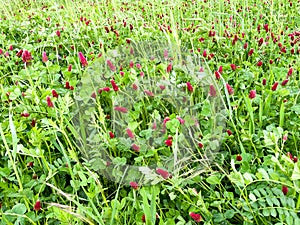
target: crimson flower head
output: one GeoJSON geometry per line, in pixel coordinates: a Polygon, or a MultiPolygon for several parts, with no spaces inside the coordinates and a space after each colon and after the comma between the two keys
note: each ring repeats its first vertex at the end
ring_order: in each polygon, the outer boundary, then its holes
{"type": "Polygon", "coordinates": [[[127,113],[128,111],[128,109],[124,107],[118,106],[114,107],[114,110],[118,111],[122,113],[127,113]]]}
{"type": "Polygon", "coordinates": [[[239,153],[236,157],[237,162],[238,161],[242,161],[242,157],[239,153]]]}
{"type": "Polygon", "coordinates": [[[152,97],[154,97],[154,93],[148,90],[144,90],[144,92],[147,96],[152,97]]]}
{"type": "Polygon", "coordinates": [[[258,67],[262,66],[263,62],[262,61],[258,61],[260,62],[257,62],[257,66],[260,66],[258,67]]]}
{"type": "Polygon", "coordinates": [[[133,132],[128,128],[127,127],[126,132],[129,138],[134,139],[135,137],[133,132]]]}
{"type": "Polygon", "coordinates": [[[187,87],[187,88],[189,92],[193,92],[193,88],[190,82],[188,82],[186,83],[187,87]]]}
{"type": "Polygon", "coordinates": [[[138,183],[134,182],[130,182],[130,186],[134,189],[137,190],[139,186],[138,187],[138,183]]]}
{"type": "Polygon", "coordinates": [[[293,68],[289,68],[289,70],[287,74],[287,76],[291,76],[293,72],[293,68]]]}
{"type": "Polygon", "coordinates": [[[282,191],[285,196],[288,192],[288,187],[287,187],[283,185],[282,187],[282,191]]]}
{"type": "Polygon", "coordinates": [[[28,50],[24,50],[22,53],[22,59],[24,63],[30,62],[32,59],[31,54],[28,50]]]}
{"type": "Polygon", "coordinates": [[[252,48],[251,48],[248,53],[248,56],[250,56],[254,53],[254,49],[252,48]]]}
{"type": "Polygon", "coordinates": [[[166,145],[170,147],[171,145],[172,147],[172,139],[167,139],[165,142],[166,145]]]}
{"type": "Polygon", "coordinates": [[[80,61],[82,65],[82,66],[86,67],[88,64],[88,63],[82,52],[79,52],[78,55],[80,61]]]}
{"type": "Polygon", "coordinates": [[[54,88],[52,91],[52,96],[56,98],[58,98],[58,94],[54,88]]]}
{"type": "Polygon", "coordinates": [[[266,78],[264,78],[262,82],[262,83],[265,87],[266,83],[266,78]]]}
{"type": "Polygon", "coordinates": [[[215,71],[215,76],[218,81],[221,77],[221,73],[220,75],[219,71],[215,71]]]}
{"type": "Polygon", "coordinates": [[[272,87],[272,91],[275,91],[276,90],[278,86],[278,82],[275,82],[272,87]]]}
{"type": "Polygon", "coordinates": [[[60,31],[58,30],[57,29],[56,34],[59,38],[61,35],[60,31]]]}
{"type": "Polygon", "coordinates": [[[215,97],[217,93],[215,88],[214,85],[210,85],[209,95],[212,97],[215,97]]]}
{"type": "Polygon", "coordinates": [[[107,60],[107,64],[109,67],[111,71],[115,72],[116,70],[116,68],[110,60],[107,60]]]}
{"type": "Polygon", "coordinates": [[[132,144],[131,148],[132,146],[132,148],[135,152],[139,152],[140,150],[140,146],[138,146],[138,145],[134,143],[135,144],[132,144]]]}
{"type": "Polygon", "coordinates": [[[48,61],[48,58],[46,52],[43,52],[42,55],[42,62],[44,62],[44,63],[48,61]]]}
{"type": "Polygon", "coordinates": [[[111,80],[110,81],[114,91],[118,91],[119,89],[117,85],[113,79],[111,80]]]}
{"type": "Polygon", "coordinates": [[[54,108],[54,105],[52,101],[51,100],[50,96],[47,96],[46,99],[48,107],[52,108],[53,106],[54,108]]]}
{"type": "Polygon", "coordinates": [[[226,129],[228,130],[226,131],[229,137],[230,136],[232,135],[232,131],[230,129],[226,129]]]}
{"type": "Polygon", "coordinates": [[[170,176],[169,172],[163,169],[157,168],[156,171],[157,174],[161,175],[164,179],[168,179],[170,176]]]}
{"type": "Polygon", "coordinates": [[[200,214],[197,214],[193,212],[189,212],[191,213],[189,214],[192,219],[196,222],[198,223],[201,222],[202,218],[200,214]]]}
{"type": "Polygon", "coordinates": [[[282,81],[281,85],[284,86],[288,83],[289,79],[284,79],[286,80],[282,81]]]}
{"type": "Polygon", "coordinates": [[[231,69],[234,71],[236,70],[237,66],[234,64],[230,64],[231,69]]]}
{"type": "Polygon", "coordinates": [[[115,136],[112,131],[109,131],[109,135],[111,139],[115,137],[115,136]]]}
{"type": "Polygon", "coordinates": [[[168,72],[166,73],[170,73],[172,69],[172,64],[170,63],[167,67],[166,71],[168,72]]]}
{"type": "Polygon", "coordinates": [[[71,63],[68,67],[68,68],[69,73],[72,69],[72,65],[71,63]]]}
{"type": "Polygon", "coordinates": [[[251,90],[249,94],[249,98],[251,99],[254,99],[256,96],[256,90],[251,90]]]}
{"type": "Polygon", "coordinates": [[[229,96],[230,95],[234,94],[234,91],[232,87],[227,83],[226,86],[229,96]]]}
{"type": "Polygon", "coordinates": [[[41,204],[40,200],[37,200],[34,206],[34,210],[37,211],[39,211],[41,208],[41,204]]]}
{"type": "Polygon", "coordinates": [[[203,57],[207,57],[207,51],[205,49],[203,52],[203,57]]]}
{"type": "Polygon", "coordinates": [[[221,75],[223,71],[223,67],[221,65],[218,70],[218,71],[221,75]]]}

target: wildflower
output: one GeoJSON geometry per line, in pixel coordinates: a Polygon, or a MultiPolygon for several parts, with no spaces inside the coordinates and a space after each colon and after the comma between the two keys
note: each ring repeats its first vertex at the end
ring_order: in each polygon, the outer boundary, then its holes
{"type": "Polygon", "coordinates": [[[130,186],[134,189],[137,190],[139,186],[138,187],[138,183],[134,182],[130,182],[130,186]]]}
{"type": "Polygon", "coordinates": [[[37,200],[34,206],[34,210],[37,211],[39,211],[41,208],[41,204],[40,200],[37,200]]]}
{"type": "Polygon", "coordinates": [[[157,168],[156,171],[156,173],[160,175],[165,179],[169,178],[170,176],[169,172],[163,169],[157,168]]]}
{"type": "Polygon", "coordinates": [[[215,71],[215,76],[218,81],[221,77],[221,74],[217,71],[215,71]]]}
{"type": "Polygon", "coordinates": [[[229,137],[230,136],[232,135],[232,131],[230,129],[226,129],[228,130],[226,131],[229,137]]]}
{"type": "Polygon", "coordinates": [[[249,94],[249,98],[251,99],[254,99],[256,96],[256,90],[251,90],[249,94]]]}
{"type": "Polygon", "coordinates": [[[3,53],[3,49],[0,48],[0,55],[4,54],[3,53]]]}
{"type": "Polygon", "coordinates": [[[169,147],[173,146],[172,145],[172,139],[167,139],[166,141],[165,139],[165,144],[169,147]]]}
{"type": "Polygon", "coordinates": [[[284,86],[288,83],[289,79],[284,79],[286,80],[282,81],[281,86],[284,86]]]}
{"type": "Polygon", "coordinates": [[[278,86],[278,82],[275,82],[272,87],[272,91],[276,91],[276,90],[278,86]]]}
{"type": "Polygon", "coordinates": [[[108,87],[104,87],[100,90],[107,92],[111,91],[110,90],[110,88],[108,87]]]}
{"type": "Polygon", "coordinates": [[[145,224],[146,220],[145,214],[143,214],[141,220],[142,218],[142,222],[144,222],[145,224]]]}
{"type": "Polygon", "coordinates": [[[168,72],[166,73],[170,73],[172,69],[172,64],[170,63],[167,67],[166,71],[168,72]]]}
{"type": "Polygon", "coordinates": [[[120,71],[120,75],[123,77],[125,73],[122,71],[120,71]]]}
{"type": "Polygon", "coordinates": [[[164,51],[164,58],[167,59],[168,59],[168,50],[166,48],[164,51]]]}
{"type": "Polygon", "coordinates": [[[287,156],[292,160],[293,160],[293,155],[289,152],[287,152],[287,156]]]}
{"type": "Polygon", "coordinates": [[[234,94],[234,91],[232,87],[227,83],[226,82],[226,87],[229,95],[230,95],[234,94]]]}
{"type": "Polygon", "coordinates": [[[29,60],[32,60],[31,54],[28,50],[24,50],[22,54],[22,59],[24,63],[27,63],[31,61],[29,60]]]}
{"type": "Polygon", "coordinates": [[[68,67],[68,68],[69,73],[72,69],[72,67],[71,63],[68,67]]]}
{"type": "Polygon", "coordinates": [[[262,61],[258,61],[260,62],[257,62],[257,66],[260,66],[258,67],[262,66],[263,62],[262,61]]]}
{"type": "Polygon", "coordinates": [[[221,65],[218,70],[218,71],[221,75],[223,71],[223,67],[221,65]]]}
{"type": "Polygon", "coordinates": [[[115,137],[115,136],[112,131],[109,131],[109,135],[111,139],[115,137]]]}
{"type": "Polygon", "coordinates": [[[36,121],[37,120],[33,119],[30,124],[32,127],[35,127],[36,123],[36,121]]]}
{"type": "Polygon", "coordinates": [[[82,52],[78,52],[78,56],[80,61],[82,65],[82,66],[86,67],[88,64],[88,63],[82,52]]]}
{"type": "Polygon", "coordinates": [[[236,70],[237,66],[234,64],[230,64],[231,69],[234,71],[236,70]]]}
{"type": "Polygon", "coordinates": [[[206,59],[207,55],[207,51],[205,49],[203,52],[203,57],[205,57],[206,59]]]}
{"type": "Polygon", "coordinates": [[[21,50],[19,50],[16,54],[17,57],[21,57],[23,53],[23,52],[22,48],[21,50]]]}
{"type": "Polygon", "coordinates": [[[298,159],[295,155],[293,158],[294,163],[297,163],[298,161],[298,159]]]}
{"type": "Polygon", "coordinates": [[[133,68],[134,64],[132,60],[131,60],[129,64],[130,68],[133,68]]]}
{"type": "Polygon", "coordinates": [[[193,88],[190,82],[188,82],[186,83],[187,87],[187,88],[189,92],[193,92],[193,88]]]}
{"type": "Polygon", "coordinates": [[[142,67],[138,62],[136,65],[137,69],[141,69],[142,67]]]}
{"type": "Polygon", "coordinates": [[[154,93],[152,93],[152,92],[148,90],[144,90],[144,93],[150,97],[154,97],[154,93]]]}
{"type": "Polygon", "coordinates": [[[114,107],[114,110],[124,113],[127,113],[128,111],[128,109],[124,107],[119,106],[115,106],[117,107],[114,107]]]}
{"type": "Polygon", "coordinates": [[[264,78],[262,82],[262,83],[265,87],[266,83],[266,78],[264,78]]]}
{"type": "Polygon", "coordinates": [[[242,161],[242,157],[239,153],[236,157],[237,162],[238,161],[242,161]]]}
{"type": "Polygon", "coordinates": [[[127,127],[126,132],[129,138],[134,139],[135,137],[133,132],[128,128],[127,127]]]}
{"type": "Polygon", "coordinates": [[[201,222],[202,218],[200,214],[197,214],[193,212],[190,212],[189,214],[192,219],[196,222],[198,223],[201,222]]]}
{"type": "Polygon", "coordinates": [[[70,89],[70,85],[68,81],[66,81],[65,86],[66,89],[70,89]]]}
{"type": "Polygon", "coordinates": [[[92,96],[90,97],[95,99],[96,97],[96,93],[94,92],[90,95],[92,96]]]}
{"type": "Polygon", "coordinates": [[[138,87],[135,83],[133,84],[132,85],[133,90],[137,90],[138,88],[138,87]]]}
{"type": "Polygon", "coordinates": [[[10,52],[11,51],[13,50],[13,46],[11,44],[9,47],[10,52]]]}
{"type": "Polygon", "coordinates": [[[287,74],[287,76],[291,76],[293,72],[293,68],[289,68],[289,70],[287,74]]]}
{"type": "Polygon", "coordinates": [[[58,30],[57,29],[56,34],[59,38],[61,35],[60,31],[58,30]]]}
{"type": "Polygon", "coordinates": [[[131,147],[135,152],[139,152],[140,150],[140,146],[139,146],[134,143],[134,145],[133,143],[131,147]]]}
{"type": "Polygon", "coordinates": [[[57,91],[53,89],[52,92],[52,96],[56,98],[58,97],[58,93],[56,92],[57,91]]]}
{"type": "Polygon", "coordinates": [[[50,96],[47,96],[46,99],[48,107],[52,107],[50,108],[54,107],[54,105],[51,100],[50,96]]]}
{"type": "Polygon", "coordinates": [[[216,94],[216,90],[214,86],[212,85],[210,85],[210,89],[209,94],[211,97],[215,97],[217,93],[216,94]]]}
{"type": "Polygon", "coordinates": [[[249,58],[252,54],[253,54],[254,50],[255,49],[251,48],[248,53],[249,58]]]}
{"type": "Polygon", "coordinates": [[[270,64],[273,64],[273,60],[271,58],[269,61],[270,64]]]}
{"type": "Polygon", "coordinates": [[[248,47],[248,43],[246,42],[243,47],[245,49],[249,48],[248,47]]]}
{"type": "Polygon", "coordinates": [[[21,116],[26,118],[27,117],[31,116],[30,115],[28,112],[25,112],[21,113],[21,116]]]}
{"type": "Polygon", "coordinates": [[[44,62],[44,63],[48,61],[48,58],[46,52],[43,52],[42,55],[42,62],[44,62]]]}
{"type": "Polygon", "coordinates": [[[288,192],[288,187],[287,187],[283,185],[282,187],[282,191],[285,196],[288,192]]]}
{"type": "Polygon", "coordinates": [[[115,72],[116,70],[116,68],[110,60],[107,60],[107,64],[109,67],[111,71],[115,72]]]}
{"type": "Polygon", "coordinates": [[[185,122],[185,120],[178,116],[176,117],[177,119],[180,123],[182,126],[185,122]]]}
{"type": "Polygon", "coordinates": [[[110,81],[114,91],[118,91],[119,89],[119,88],[113,79],[111,80],[110,81]]]}
{"type": "Polygon", "coordinates": [[[198,145],[199,148],[203,148],[204,144],[203,146],[203,143],[199,142],[198,145]]]}

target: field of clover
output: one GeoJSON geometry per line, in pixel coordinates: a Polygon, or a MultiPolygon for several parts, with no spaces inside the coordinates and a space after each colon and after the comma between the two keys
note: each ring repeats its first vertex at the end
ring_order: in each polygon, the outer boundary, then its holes
{"type": "Polygon", "coordinates": [[[300,162],[298,162],[300,138],[300,4],[299,0],[265,1],[243,0],[164,1],[156,0],[149,1],[49,0],[41,1],[27,0],[1,1],[0,9],[0,224],[72,224],[149,225],[238,224],[291,225],[300,224],[300,162]]]}

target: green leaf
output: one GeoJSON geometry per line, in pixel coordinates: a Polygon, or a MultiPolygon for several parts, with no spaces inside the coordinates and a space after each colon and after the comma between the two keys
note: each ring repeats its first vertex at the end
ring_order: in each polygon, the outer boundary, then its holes
{"type": "Polygon", "coordinates": [[[217,175],[212,175],[214,176],[209,176],[206,180],[208,183],[214,185],[222,183],[221,182],[221,180],[219,176],[217,175]]]}
{"type": "Polygon", "coordinates": [[[295,163],[294,166],[294,168],[291,178],[293,181],[298,180],[300,179],[300,170],[297,163],[295,163]]]}
{"type": "Polygon", "coordinates": [[[27,210],[25,205],[20,203],[16,205],[12,208],[12,212],[16,214],[22,215],[26,213],[27,210]]]}

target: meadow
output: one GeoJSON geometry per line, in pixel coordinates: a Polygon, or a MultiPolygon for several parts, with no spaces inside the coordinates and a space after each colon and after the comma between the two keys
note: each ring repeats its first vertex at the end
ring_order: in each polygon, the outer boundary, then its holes
{"type": "Polygon", "coordinates": [[[227,225],[234,224],[293,225],[300,224],[300,165],[298,160],[300,139],[300,60],[300,1],[286,0],[231,0],[175,1],[147,0],[140,1],[98,0],[24,0],[0,1],[0,225],[42,224],[163,225],[227,225]]]}

